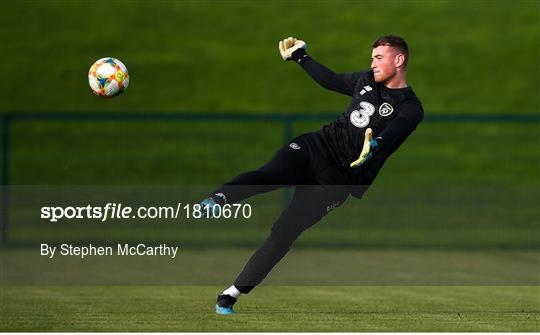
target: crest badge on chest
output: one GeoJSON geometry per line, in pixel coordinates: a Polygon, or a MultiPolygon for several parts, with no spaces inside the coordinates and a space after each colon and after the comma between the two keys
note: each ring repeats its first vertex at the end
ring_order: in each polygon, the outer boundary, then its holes
{"type": "Polygon", "coordinates": [[[394,109],[389,103],[385,102],[379,106],[379,115],[382,117],[388,117],[393,113],[394,109]]]}

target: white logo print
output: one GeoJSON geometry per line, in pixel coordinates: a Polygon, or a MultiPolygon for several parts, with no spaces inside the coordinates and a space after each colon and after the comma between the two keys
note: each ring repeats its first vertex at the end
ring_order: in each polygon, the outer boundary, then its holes
{"type": "Polygon", "coordinates": [[[350,121],[355,127],[362,128],[366,127],[369,123],[371,114],[372,116],[375,111],[375,107],[371,103],[363,101],[364,102],[360,102],[360,110],[355,110],[351,113],[350,117],[350,121]]]}
{"type": "Polygon", "coordinates": [[[293,149],[297,150],[301,149],[301,148],[297,143],[293,142],[288,145],[293,149]]]}
{"type": "Polygon", "coordinates": [[[364,95],[367,92],[372,91],[372,89],[368,84],[366,87],[365,85],[361,91],[360,90],[360,95],[364,95]]]}
{"type": "Polygon", "coordinates": [[[336,202],[332,203],[333,204],[327,206],[326,211],[328,213],[332,210],[340,205],[340,202],[336,202]]]}
{"type": "Polygon", "coordinates": [[[380,116],[385,117],[391,115],[394,110],[392,106],[389,103],[385,102],[379,107],[379,112],[380,116]]]}

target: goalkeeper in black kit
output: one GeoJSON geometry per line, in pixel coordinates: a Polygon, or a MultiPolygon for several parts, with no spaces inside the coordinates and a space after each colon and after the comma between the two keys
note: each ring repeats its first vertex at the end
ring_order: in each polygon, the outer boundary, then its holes
{"type": "Polygon", "coordinates": [[[360,198],[374,180],[386,160],[406,139],[422,121],[424,112],[419,100],[406,81],[409,52],[407,44],[402,37],[389,35],[378,38],[372,45],[371,70],[338,74],[323,66],[306,53],[306,43],[291,37],[279,42],[279,50],[283,59],[297,62],[321,87],[353,97],[346,111],[335,120],[318,131],[305,134],[293,139],[276,153],[270,161],[257,170],[243,173],[220,187],[200,204],[208,208],[207,213],[211,216],[219,210],[218,206],[241,201],[251,196],[288,186],[295,187],[294,195],[290,203],[273,225],[269,236],[249,260],[232,285],[218,296],[215,311],[219,314],[234,314],[233,306],[241,294],[246,294],[262,282],[275,265],[282,259],[302,232],[316,223],[333,209],[340,206],[351,195],[360,198]]]}

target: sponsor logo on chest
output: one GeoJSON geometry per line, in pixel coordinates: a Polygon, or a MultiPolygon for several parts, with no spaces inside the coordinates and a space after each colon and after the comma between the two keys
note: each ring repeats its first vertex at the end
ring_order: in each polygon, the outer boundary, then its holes
{"type": "MultiPolygon", "coordinates": [[[[371,117],[375,114],[376,109],[372,103],[365,101],[363,101],[358,104],[358,108],[352,111],[350,115],[350,121],[355,127],[362,128],[366,127],[370,122],[371,117]]],[[[390,116],[394,112],[394,108],[390,103],[384,102],[379,106],[378,113],[381,117],[386,118],[390,116]]]]}

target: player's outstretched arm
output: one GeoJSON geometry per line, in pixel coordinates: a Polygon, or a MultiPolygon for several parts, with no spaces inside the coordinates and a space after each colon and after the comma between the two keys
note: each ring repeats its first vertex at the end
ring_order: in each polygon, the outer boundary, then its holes
{"type": "Polygon", "coordinates": [[[371,157],[378,149],[378,142],[372,138],[372,129],[368,128],[365,132],[363,147],[361,152],[359,158],[350,164],[350,168],[356,168],[362,165],[371,158],[371,157]]]}
{"type": "Polygon", "coordinates": [[[319,63],[306,53],[307,45],[304,41],[291,37],[290,37],[283,40],[278,43],[279,51],[283,59],[287,61],[294,61],[302,66],[302,67],[318,84],[327,89],[351,96],[353,92],[355,84],[361,72],[338,74],[319,63]]]}

